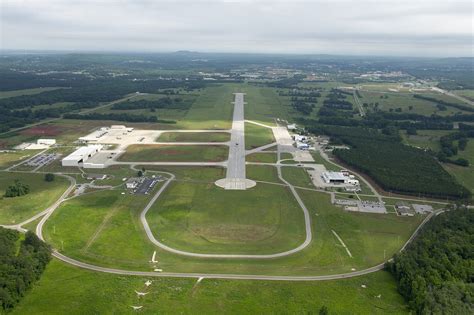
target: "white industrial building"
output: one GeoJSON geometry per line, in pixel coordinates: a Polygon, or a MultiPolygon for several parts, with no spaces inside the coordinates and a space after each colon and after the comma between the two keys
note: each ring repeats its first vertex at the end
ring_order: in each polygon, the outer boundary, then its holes
{"type": "Polygon", "coordinates": [[[296,142],[296,145],[297,149],[302,150],[309,150],[309,145],[308,143],[300,142],[296,142]]]}
{"type": "Polygon", "coordinates": [[[330,184],[342,184],[347,183],[349,178],[345,176],[344,175],[342,172],[327,171],[322,173],[322,177],[325,183],[330,184]]]}
{"type": "Polygon", "coordinates": [[[102,150],[103,146],[101,145],[90,145],[82,147],[81,147],[76,150],[64,158],[62,160],[62,166],[79,166],[79,164],[84,162],[86,161],[101,150],[102,150]]]}

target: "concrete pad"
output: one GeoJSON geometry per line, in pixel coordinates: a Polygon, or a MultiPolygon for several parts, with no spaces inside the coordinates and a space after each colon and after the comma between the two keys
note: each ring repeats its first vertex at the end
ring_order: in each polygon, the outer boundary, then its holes
{"type": "Polygon", "coordinates": [[[312,156],[309,151],[296,150],[294,153],[294,160],[300,162],[314,162],[314,160],[312,156]]]}
{"type": "Polygon", "coordinates": [[[248,179],[234,178],[226,178],[218,180],[215,183],[216,185],[227,190],[245,190],[253,187],[256,186],[256,182],[252,180],[248,179]]]}

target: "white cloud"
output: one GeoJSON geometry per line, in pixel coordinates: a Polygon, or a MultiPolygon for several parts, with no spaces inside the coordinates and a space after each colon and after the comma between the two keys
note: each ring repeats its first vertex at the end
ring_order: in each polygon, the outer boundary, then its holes
{"type": "Polygon", "coordinates": [[[68,49],[72,50],[169,51],[182,49],[206,51],[364,54],[466,56],[473,56],[473,26],[472,3],[468,0],[439,0],[435,1],[417,0],[368,0],[356,1],[342,0],[306,1],[210,0],[204,1],[112,0],[2,0],[0,5],[1,31],[0,49],[68,49]]]}

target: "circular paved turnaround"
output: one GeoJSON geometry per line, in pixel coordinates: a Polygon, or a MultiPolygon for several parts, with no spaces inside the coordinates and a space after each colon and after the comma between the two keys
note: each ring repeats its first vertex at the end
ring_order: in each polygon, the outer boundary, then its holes
{"type": "Polygon", "coordinates": [[[256,186],[256,182],[252,180],[248,179],[234,178],[222,178],[224,179],[220,179],[215,182],[216,185],[227,190],[245,190],[253,187],[256,186]]]}

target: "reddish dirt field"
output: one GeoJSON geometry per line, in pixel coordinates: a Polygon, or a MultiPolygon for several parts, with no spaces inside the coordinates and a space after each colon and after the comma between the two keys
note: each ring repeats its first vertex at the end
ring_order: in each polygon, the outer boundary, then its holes
{"type": "Polygon", "coordinates": [[[42,126],[37,126],[24,130],[20,132],[22,135],[32,135],[36,136],[37,135],[50,136],[54,136],[58,135],[62,133],[61,129],[55,126],[45,125],[40,125],[42,126]]]}

